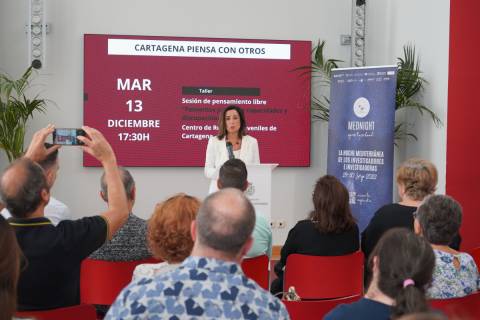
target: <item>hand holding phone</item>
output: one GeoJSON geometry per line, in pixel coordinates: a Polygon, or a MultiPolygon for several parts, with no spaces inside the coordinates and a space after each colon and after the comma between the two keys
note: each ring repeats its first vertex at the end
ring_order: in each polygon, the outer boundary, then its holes
{"type": "Polygon", "coordinates": [[[54,132],[54,126],[50,123],[48,126],[39,130],[34,134],[29,146],[25,154],[25,157],[37,162],[41,161],[47,157],[50,153],[54,152],[60,148],[60,144],[47,149],[45,146],[45,141],[48,136],[54,132]]]}
{"type": "Polygon", "coordinates": [[[107,162],[114,163],[116,167],[116,159],[115,154],[111,146],[105,138],[102,133],[95,129],[87,126],[82,127],[88,135],[85,136],[80,136],[78,139],[82,141],[84,145],[82,146],[83,150],[91,155],[101,162],[104,167],[107,162]]]}
{"type": "Polygon", "coordinates": [[[53,144],[70,146],[83,145],[85,144],[77,138],[77,136],[85,136],[86,132],[82,129],[76,128],[58,128],[54,130],[53,135],[53,144]]]}

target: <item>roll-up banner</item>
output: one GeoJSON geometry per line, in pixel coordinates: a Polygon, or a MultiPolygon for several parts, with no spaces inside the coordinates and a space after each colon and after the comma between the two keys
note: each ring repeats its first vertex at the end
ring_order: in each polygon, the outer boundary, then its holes
{"type": "Polygon", "coordinates": [[[328,156],[327,173],[338,177],[349,191],[351,208],[361,232],[365,229],[374,213],[381,206],[392,202],[394,129],[396,83],[397,67],[393,66],[334,69],[332,73],[331,90],[331,99],[328,144],[328,156]]]}

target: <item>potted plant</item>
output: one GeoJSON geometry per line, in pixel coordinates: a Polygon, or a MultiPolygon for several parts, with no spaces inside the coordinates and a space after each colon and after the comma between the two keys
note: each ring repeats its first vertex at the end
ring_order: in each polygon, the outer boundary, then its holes
{"type": "Polygon", "coordinates": [[[33,70],[30,66],[21,77],[15,80],[5,74],[0,74],[0,148],[4,150],[10,162],[17,158],[22,156],[24,152],[24,140],[27,120],[33,117],[34,112],[45,112],[46,108],[46,101],[35,96],[30,100],[25,93],[30,85],[33,70]]]}
{"type": "MultiPolygon", "coordinates": [[[[413,108],[418,111],[422,116],[425,113],[430,116],[436,126],[441,126],[442,122],[434,112],[427,106],[416,100],[417,94],[424,90],[424,85],[428,83],[421,75],[418,58],[415,52],[415,47],[411,45],[407,45],[403,47],[403,57],[397,57],[397,63],[398,69],[397,76],[396,99],[396,111],[406,108],[413,108]]],[[[312,94],[311,104],[312,118],[316,120],[328,121],[330,101],[328,97],[329,93],[331,74],[332,69],[338,68],[338,63],[343,61],[335,59],[326,59],[324,53],[325,41],[319,41],[312,51],[312,60],[310,66],[304,66],[294,69],[301,72],[301,76],[311,77],[312,81],[312,86],[318,86],[318,94],[312,94]]],[[[406,122],[397,122],[395,125],[395,140],[404,139],[408,137],[418,140],[414,133],[408,132],[406,122]]]]}

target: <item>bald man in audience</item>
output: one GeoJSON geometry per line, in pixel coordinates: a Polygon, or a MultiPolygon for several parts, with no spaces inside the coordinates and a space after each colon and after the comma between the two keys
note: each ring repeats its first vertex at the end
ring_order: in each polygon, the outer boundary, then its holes
{"type": "MultiPolygon", "coordinates": [[[[69,208],[62,202],[50,195],[50,199],[48,204],[45,208],[44,212],[46,217],[56,226],[60,221],[64,220],[71,219],[70,212],[69,208]]],[[[49,153],[47,157],[37,163],[43,168],[47,180],[48,188],[51,190],[56,180],[59,169],[58,150],[53,150],[55,151],[49,153]]],[[[11,216],[10,212],[6,209],[0,207],[1,215],[6,219],[10,218],[11,216]]],[[[54,145],[47,143],[44,144],[47,149],[54,147],[54,145]]]]}
{"type": "Polygon", "coordinates": [[[176,269],[154,278],[141,278],[124,288],[108,312],[106,319],[253,319],[289,319],[288,313],[282,302],[263,289],[255,282],[247,278],[242,271],[240,264],[244,255],[249,251],[253,241],[251,235],[255,222],[255,210],[250,202],[240,190],[226,188],[210,195],[205,199],[199,210],[196,220],[192,222],[191,233],[194,243],[191,255],[176,269]]]}
{"type": "Polygon", "coordinates": [[[111,238],[128,218],[128,206],[115,155],[110,145],[100,132],[90,127],[83,127],[88,137],[77,137],[84,143],[83,150],[91,155],[101,163],[105,171],[107,184],[109,189],[108,200],[109,208],[99,216],[88,217],[73,221],[67,220],[62,221],[55,227],[49,219],[45,218],[44,211],[50,199],[50,192],[44,170],[37,164],[58,148],[58,145],[48,149],[43,145],[46,139],[55,130],[51,124],[35,134],[24,157],[14,162],[5,170],[0,179],[0,193],[4,204],[12,216],[8,221],[15,231],[17,240],[25,258],[25,263],[22,267],[18,285],[18,311],[52,309],[80,304],[79,293],[80,263],[107,240],[111,238]]]}

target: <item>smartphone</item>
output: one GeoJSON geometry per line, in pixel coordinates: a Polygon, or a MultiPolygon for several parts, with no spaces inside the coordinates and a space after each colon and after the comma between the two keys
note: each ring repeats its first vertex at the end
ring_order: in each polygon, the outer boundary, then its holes
{"type": "Polygon", "coordinates": [[[73,128],[58,128],[54,130],[53,135],[53,144],[62,145],[72,146],[79,145],[84,145],[82,144],[84,143],[77,139],[77,136],[85,136],[86,134],[84,130],[83,129],[73,128]]]}

